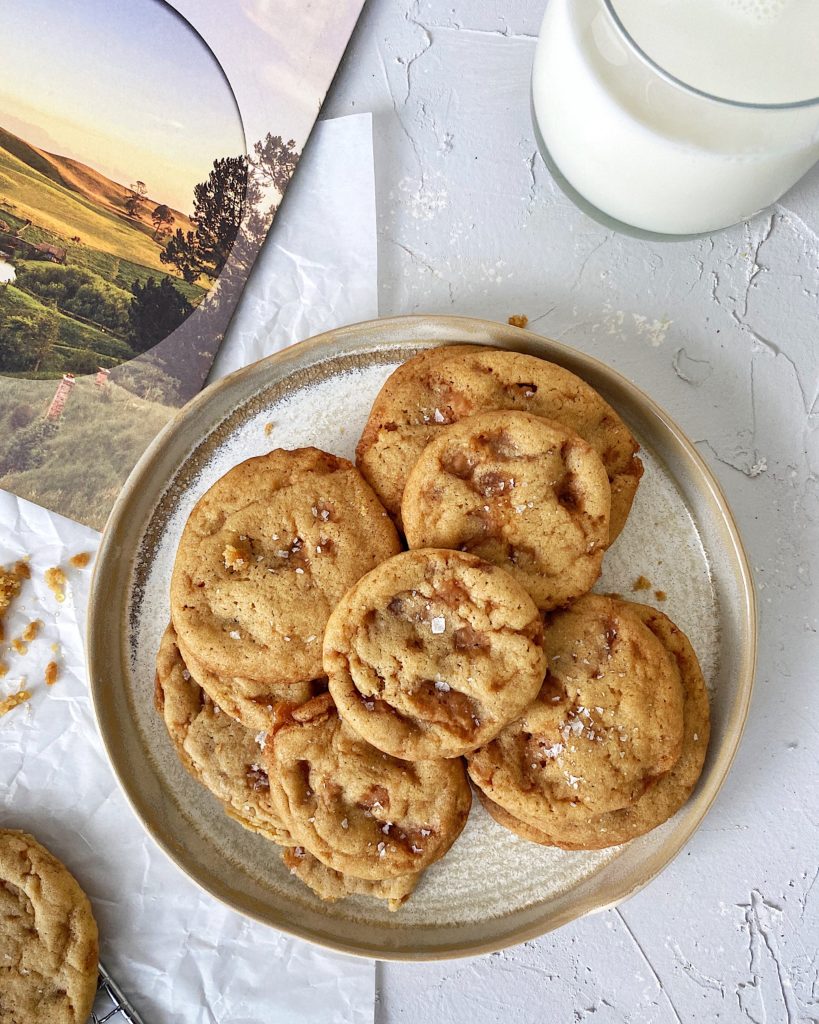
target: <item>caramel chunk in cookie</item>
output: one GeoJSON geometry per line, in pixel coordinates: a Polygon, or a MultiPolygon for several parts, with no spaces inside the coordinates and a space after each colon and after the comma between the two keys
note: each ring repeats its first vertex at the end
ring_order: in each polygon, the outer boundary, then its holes
{"type": "Polygon", "coordinates": [[[87,1024],[95,996],[98,976],[98,931],[88,899],[66,867],[32,837],[23,832],[3,828],[0,832],[0,1021],[16,1024],[87,1024]]]}
{"type": "Polygon", "coordinates": [[[481,346],[457,345],[427,349],[400,366],[386,381],[375,401],[357,449],[357,464],[388,510],[399,522],[402,496],[407,476],[423,450],[443,426],[489,410],[519,410],[561,423],[589,443],[597,451],[607,471],[611,489],[610,537],[613,541],[624,526],[644,467],[636,456],[639,446],[619,416],[591,386],[564,368],[537,357],[481,346]]]}
{"type": "Polygon", "coordinates": [[[541,646],[542,626],[534,601],[510,575],[471,554],[444,549],[418,549],[397,556],[374,569],[345,595],[328,622],[324,645],[324,666],[339,713],[358,733],[382,751],[411,760],[439,757],[456,757],[490,741],[536,697],[543,678],[546,661],[541,646]]]}
{"type": "Polygon", "coordinates": [[[444,855],[465,826],[471,802],[471,793],[461,760],[403,761],[374,749],[339,718],[329,694],[315,698],[295,711],[268,739],[261,757],[269,778],[271,798],[293,839],[327,866],[357,879],[382,880],[415,874],[444,855]]]}
{"type": "Polygon", "coordinates": [[[406,482],[401,505],[404,528],[410,548],[447,547],[471,552],[507,571],[521,583],[543,611],[558,607],[589,591],[599,576],[604,550],[608,546],[611,494],[607,473],[596,451],[578,436],[560,425],[523,412],[483,412],[440,430],[419,456],[406,482]]]}
{"type": "Polygon", "coordinates": [[[470,777],[489,797],[512,815],[555,837],[574,825],[583,825],[589,817],[629,806],[675,766],[681,754],[683,735],[683,690],[678,662],[630,605],[615,598],[587,594],[566,610],[548,615],[543,644],[549,664],[539,695],[523,714],[488,745],[468,756],[470,777]]]}
{"type": "Polygon", "coordinates": [[[351,463],[313,448],[292,451],[278,450],[238,465],[215,483],[197,503],[182,533],[170,586],[172,619],[182,647],[215,675],[276,683],[313,679],[321,675],[321,640],[329,613],[348,588],[367,571],[401,549],[395,529],[369,486],[351,463]]]}

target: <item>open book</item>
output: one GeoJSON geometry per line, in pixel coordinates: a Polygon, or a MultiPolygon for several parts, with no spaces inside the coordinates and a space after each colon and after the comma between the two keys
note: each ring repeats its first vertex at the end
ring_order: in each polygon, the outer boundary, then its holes
{"type": "Polygon", "coordinates": [[[0,64],[0,487],[100,529],[128,473],[156,433],[202,386],[364,2],[360,0],[132,0],[5,0],[3,7],[3,60],[0,64]]]}

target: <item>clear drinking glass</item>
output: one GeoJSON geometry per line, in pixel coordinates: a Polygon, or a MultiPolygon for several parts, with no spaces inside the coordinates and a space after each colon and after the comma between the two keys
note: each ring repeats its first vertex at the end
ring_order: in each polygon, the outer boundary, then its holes
{"type": "Polygon", "coordinates": [[[749,103],[717,97],[675,78],[639,47],[618,16],[616,0],[549,0],[540,34],[533,68],[532,93],[534,117],[547,158],[580,196],[610,219],[653,233],[685,235],[709,232],[746,219],[775,202],[819,159],[819,96],[792,103],[749,103]]]}

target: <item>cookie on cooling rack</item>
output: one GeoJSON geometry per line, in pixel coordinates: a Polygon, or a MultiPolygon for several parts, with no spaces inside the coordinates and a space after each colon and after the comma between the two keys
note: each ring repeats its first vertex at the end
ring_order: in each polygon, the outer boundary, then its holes
{"type": "Polygon", "coordinates": [[[292,451],[280,450],[240,463],[216,482],[195,505],[181,536],[171,581],[171,614],[182,649],[217,677],[258,681],[262,697],[270,685],[315,679],[321,675],[321,641],[328,616],[344,592],[367,571],[401,549],[395,529],[368,484],[350,462],[311,447],[292,451]]]}
{"type": "Polygon", "coordinates": [[[470,552],[506,570],[524,586],[542,611],[559,607],[589,591],[598,578],[609,535],[611,491],[605,467],[593,447],[560,424],[523,412],[502,411],[477,414],[439,430],[418,458],[407,479],[401,503],[403,526],[410,548],[452,548],[470,552]]]}
{"type": "Polygon", "coordinates": [[[94,1002],[98,977],[98,931],[88,899],[66,867],[31,836],[21,831],[2,829],[0,833],[0,1006],[0,1020],[14,1024],[86,1024],[94,1002]]]}
{"type": "Polygon", "coordinates": [[[384,384],[375,401],[357,448],[357,464],[391,515],[400,522],[402,492],[410,471],[425,447],[444,426],[490,410],[520,410],[561,423],[589,443],[599,453],[609,477],[611,489],[610,539],[614,539],[624,527],[644,467],[636,455],[639,446],[619,416],[590,385],[564,368],[534,356],[482,346],[458,345],[427,349],[398,367],[384,384]]]}
{"type": "Polygon", "coordinates": [[[418,873],[445,854],[465,826],[471,802],[471,792],[461,760],[401,761],[377,750],[361,738],[339,718],[330,695],[323,695],[292,711],[289,720],[268,737],[262,756],[270,784],[270,793],[280,817],[295,841],[328,867],[360,879],[384,880],[418,873]]]}
{"type": "Polygon", "coordinates": [[[345,595],[330,618],[324,640],[324,668],[340,715],[360,735],[382,751],[404,759],[453,758],[486,743],[523,711],[539,692],[545,668],[541,622],[536,606],[523,587],[504,571],[470,554],[451,550],[409,550],[385,562],[365,576],[345,595]]]}
{"type": "Polygon", "coordinates": [[[572,843],[585,839],[590,818],[630,806],[678,763],[683,746],[684,722],[684,692],[678,660],[645,621],[640,607],[611,596],[586,595],[566,610],[548,615],[543,641],[549,668],[537,699],[491,743],[467,756],[470,776],[476,785],[506,812],[553,838],[564,836],[572,843]]]}

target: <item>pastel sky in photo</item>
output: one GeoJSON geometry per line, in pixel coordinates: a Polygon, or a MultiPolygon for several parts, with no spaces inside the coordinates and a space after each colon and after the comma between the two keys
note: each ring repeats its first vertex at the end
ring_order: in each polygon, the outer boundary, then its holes
{"type": "Polygon", "coordinates": [[[2,58],[0,62],[0,125],[38,147],[82,161],[125,186],[139,179],[147,184],[150,197],[189,214],[195,184],[205,178],[215,158],[245,151],[244,135],[233,93],[212,53],[181,16],[159,0],[2,0],[2,58]]]}

